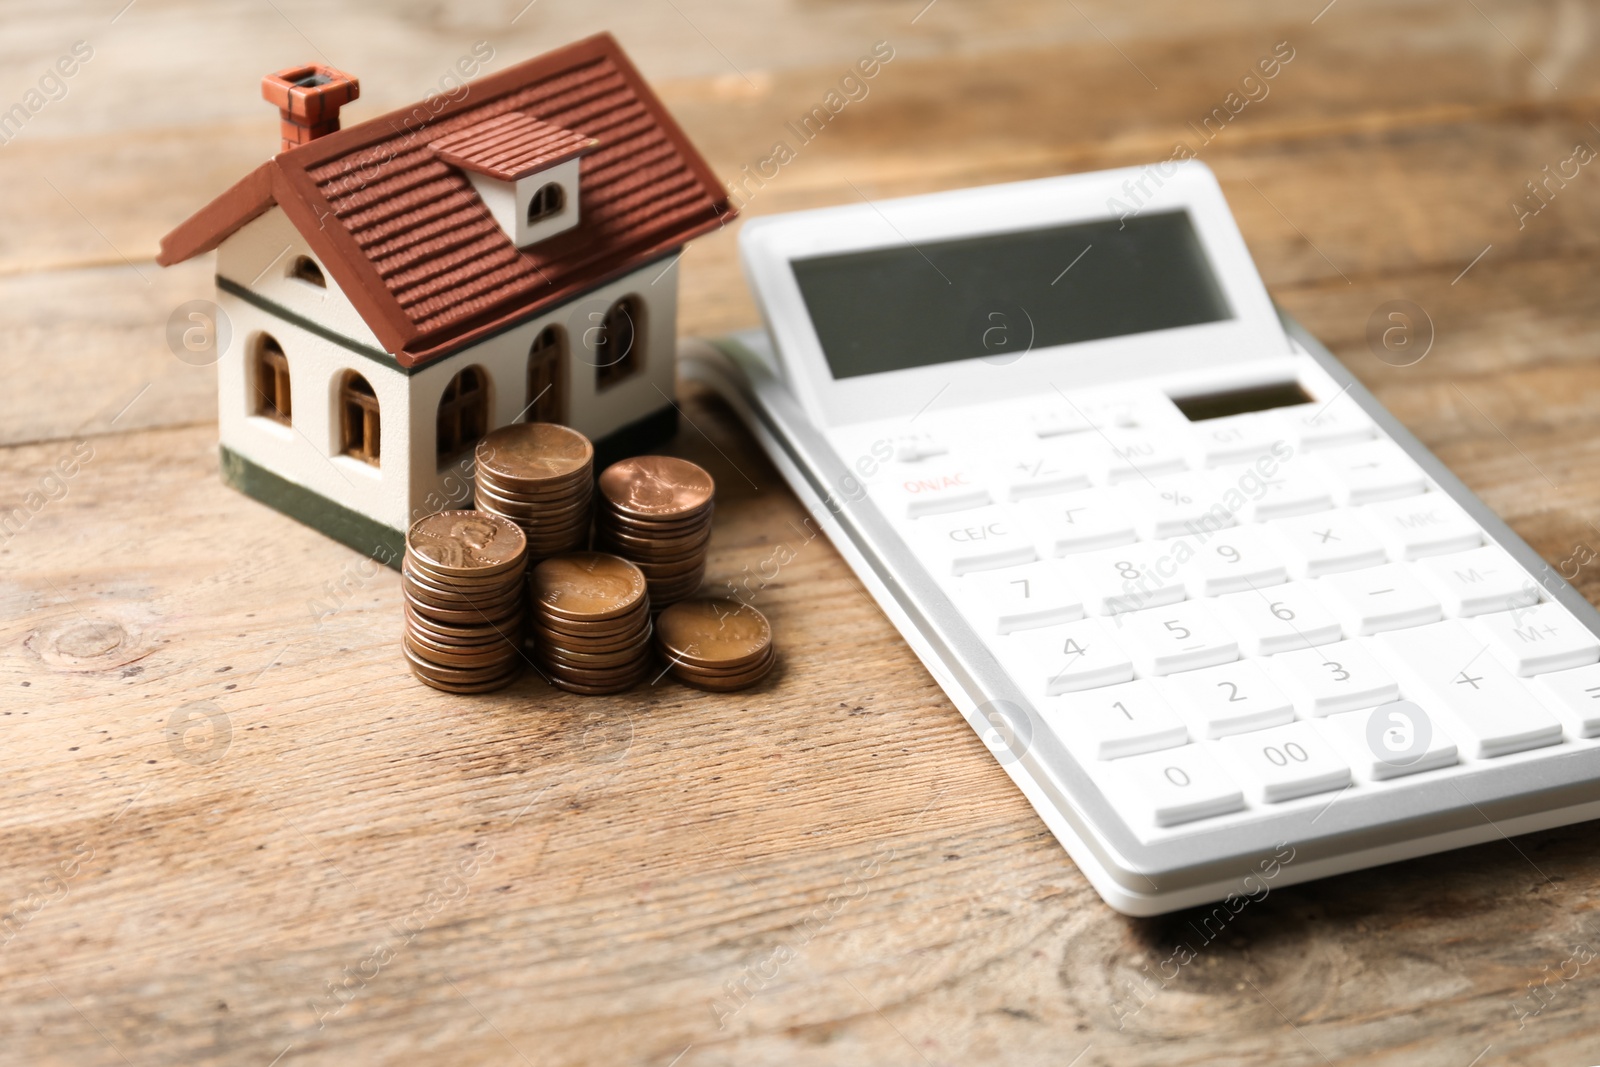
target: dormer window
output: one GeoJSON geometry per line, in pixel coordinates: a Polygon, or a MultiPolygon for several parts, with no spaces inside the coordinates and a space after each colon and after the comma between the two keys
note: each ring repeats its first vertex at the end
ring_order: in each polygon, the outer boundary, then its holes
{"type": "Polygon", "coordinates": [[[565,197],[562,186],[555,182],[550,182],[538,188],[529,202],[526,221],[530,227],[539,222],[559,215],[565,207],[565,197]]]}
{"type": "Polygon", "coordinates": [[[467,177],[489,214],[518,248],[526,248],[574,228],[578,223],[580,157],[598,144],[598,140],[546,123],[521,111],[508,111],[440,137],[429,146],[437,158],[459,169],[467,177]]]}
{"type": "Polygon", "coordinates": [[[324,289],[328,286],[323,272],[316,262],[308,256],[296,256],[291,265],[290,277],[315,287],[324,289]]]}

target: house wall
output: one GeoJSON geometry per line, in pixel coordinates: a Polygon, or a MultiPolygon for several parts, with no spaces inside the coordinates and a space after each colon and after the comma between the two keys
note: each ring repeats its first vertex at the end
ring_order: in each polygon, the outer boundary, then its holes
{"type": "Polygon", "coordinates": [[[467,176],[493,218],[520,249],[574,227],[579,223],[579,159],[575,158],[526,177],[514,183],[504,182],[467,170],[467,176]],[[550,183],[558,184],[563,190],[564,206],[561,212],[529,227],[526,220],[529,202],[537,190],[550,183]]]}
{"type": "Polygon", "coordinates": [[[381,343],[334,281],[326,265],[318,259],[280,208],[273,207],[228,238],[218,249],[217,274],[275,303],[357,343],[382,351],[381,343]],[[289,275],[294,261],[301,255],[310,257],[321,268],[328,287],[319,288],[289,275]]]}
{"type": "MultiPolygon", "coordinates": [[[[396,530],[405,530],[416,517],[462,501],[461,483],[471,466],[457,461],[440,466],[436,453],[436,409],[447,384],[463,367],[477,365],[485,370],[490,386],[490,429],[520,420],[527,405],[527,359],[534,338],[549,324],[563,328],[568,340],[566,422],[595,440],[665,407],[674,395],[677,286],[677,260],[655,262],[561,307],[409,374],[393,365],[362,354],[226,291],[217,300],[233,324],[230,345],[218,364],[220,442],[248,460],[396,530]],[[594,329],[612,303],[621,296],[634,295],[644,308],[639,373],[602,391],[596,385],[594,329]],[[340,454],[339,384],[350,369],[364,375],[378,397],[381,422],[381,467],[340,454]],[[290,368],[292,427],[254,413],[253,357],[263,331],[272,335],[284,350],[290,368]]],[[[381,348],[324,267],[329,286],[322,292],[286,275],[291,257],[310,252],[276,208],[226,240],[219,250],[219,275],[358,345],[381,348]]]]}

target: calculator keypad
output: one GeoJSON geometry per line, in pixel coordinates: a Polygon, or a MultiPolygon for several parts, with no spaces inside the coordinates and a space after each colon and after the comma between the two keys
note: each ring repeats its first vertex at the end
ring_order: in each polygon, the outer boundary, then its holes
{"type": "Polygon", "coordinates": [[[1141,837],[1154,840],[1191,825],[1328,800],[1342,790],[1389,789],[1486,760],[1530,758],[1600,735],[1600,642],[1564,608],[1543,596],[1536,582],[1349,399],[1190,423],[1162,395],[1045,406],[994,420],[964,419],[908,443],[867,488],[914,553],[935,575],[1054,733],[1141,837]]]}

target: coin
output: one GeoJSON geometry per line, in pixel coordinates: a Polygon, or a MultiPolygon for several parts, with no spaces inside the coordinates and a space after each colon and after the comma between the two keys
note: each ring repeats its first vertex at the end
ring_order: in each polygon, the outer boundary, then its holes
{"type": "Polygon", "coordinates": [[[733,599],[707,597],[679,602],[661,612],[656,621],[656,631],[664,652],[711,667],[735,667],[755,660],[771,646],[772,635],[770,624],[763,614],[752,606],[733,599]]]}
{"type": "Polygon", "coordinates": [[[431,570],[444,575],[479,576],[503,572],[522,565],[527,541],[520,528],[505,518],[478,511],[442,511],[417,519],[407,534],[407,549],[431,570]]]}
{"type": "Polygon", "coordinates": [[[771,625],[762,613],[750,605],[729,598],[698,598],[681,601],[668,607],[657,616],[655,630],[659,646],[669,659],[684,661],[695,667],[737,669],[755,662],[772,649],[771,625]]]}
{"type": "Polygon", "coordinates": [[[608,684],[592,685],[580,683],[560,675],[551,674],[550,683],[560,688],[581,695],[609,695],[623,692],[638,684],[648,672],[647,668],[642,670],[636,675],[627,677],[608,684]]]}
{"type": "Polygon", "coordinates": [[[593,446],[585,436],[567,427],[552,423],[532,422],[514,424],[492,431],[480,441],[475,451],[477,471],[488,472],[493,479],[509,484],[549,482],[576,477],[593,465],[593,446]]]}
{"type": "Polygon", "coordinates": [[[745,673],[727,676],[693,672],[677,668],[672,669],[673,676],[686,684],[710,691],[734,691],[752,686],[764,679],[771,671],[776,662],[776,656],[772,655],[745,673]]]}
{"type": "Polygon", "coordinates": [[[643,456],[623,460],[610,466],[599,477],[599,489],[611,507],[627,515],[648,519],[670,519],[688,516],[709,505],[714,491],[714,482],[706,471],[689,461],[667,456],[643,456]]]}
{"type": "Polygon", "coordinates": [[[591,552],[578,552],[545,560],[534,569],[530,583],[535,603],[541,611],[578,621],[614,618],[635,607],[647,595],[644,575],[632,564],[614,555],[591,552]]]}

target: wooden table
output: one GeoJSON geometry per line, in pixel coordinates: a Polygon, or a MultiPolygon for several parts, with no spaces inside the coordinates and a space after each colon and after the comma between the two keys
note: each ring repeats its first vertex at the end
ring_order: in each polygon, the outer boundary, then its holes
{"type": "MultiPolygon", "coordinates": [[[[663,682],[614,699],[570,699],[529,678],[498,697],[458,699],[419,687],[402,667],[398,578],[221,485],[216,473],[214,371],[175,360],[162,333],[173,307],[211,294],[210,263],[153,266],[158,237],[274,148],[276,118],[257,93],[261,74],[318,55],[363,79],[350,121],[413,101],[479,39],[496,48],[494,68],[603,27],[616,32],[721,175],[755,163],[880,40],[895,57],[835,121],[748,200],[752,214],[1164,159],[1201,124],[1281,41],[1294,56],[1199,152],[1218,173],[1270,289],[1501,515],[1555,564],[1600,545],[1599,177],[1592,166],[1511,207],[1582,143],[1600,147],[1596,4],[1442,0],[1208,4],[945,0],[823,5],[659,3],[320,4],[302,0],[228,7],[114,0],[7,16],[0,108],[11,106],[78,39],[94,54],[0,153],[1,499],[26,518],[0,545],[6,757],[0,783],[0,1059],[18,1063],[1056,1064],[1600,1063],[1600,868],[1592,823],[1271,892],[1207,942],[1187,914],[1129,921],[1103,905],[824,540],[807,540],[802,510],[724,407],[692,392],[677,450],[710,468],[721,488],[711,574],[718,583],[757,572],[785,542],[796,556],[756,593],[782,640],[782,672],[760,690],[712,697],[663,682]],[[1416,302],[1433,322],[1432,350],[1414,366],[1389,366],[1367,343],[1372,314],[1393,300],[1416,302]],[[1154,988],[1146,977],[1184,946],[1196,957],[1154,988]]],[[[683,261],[682,329],[703,335],[754,323],[729,231],[697,242],[683,261]]],[[[1600,597],[1600,561],[1576,581],[1600,597]]]]}

